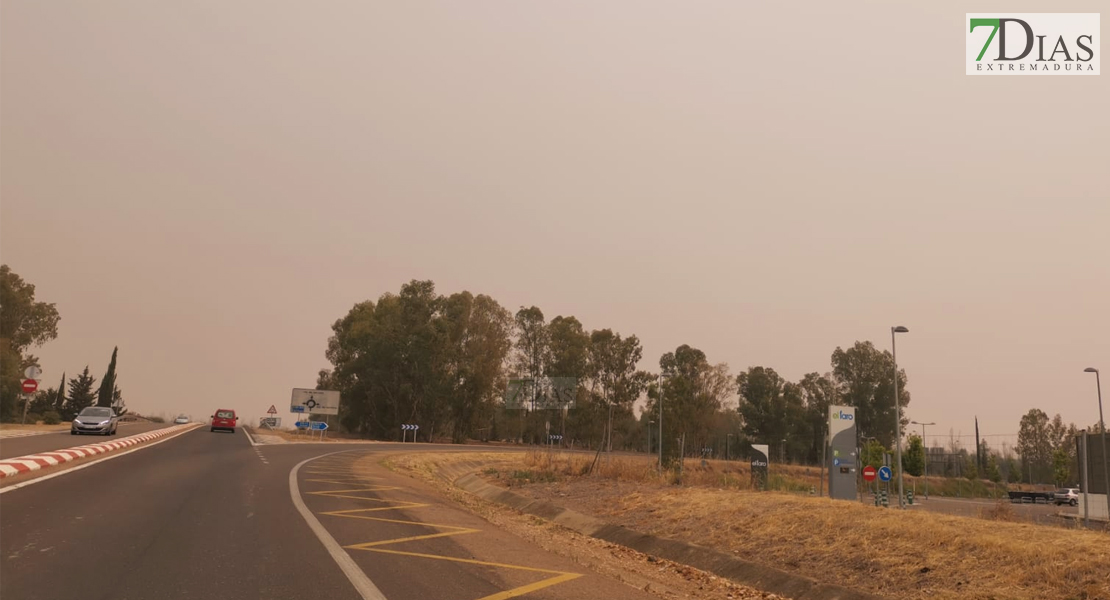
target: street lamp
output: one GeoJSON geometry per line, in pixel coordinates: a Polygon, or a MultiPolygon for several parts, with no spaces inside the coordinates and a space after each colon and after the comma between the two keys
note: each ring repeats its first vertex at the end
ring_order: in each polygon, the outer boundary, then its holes
{"type": "Polygon", "coordinates": [[[925,498],[928,499],[928,475],[927,471],[929,459],[927,444],[925,442],[925,427],[936,425],[936,422],[925,423],[923,422],[911,421],[912,424],[917,424],[922,426],[922,443],[925,456],[924,466],[925,465],[924,471],[925,485],[925,498]]]}
{"type": "Polygon", "coordinates": [[[664,394],[663,383],[668,376],[662,372],[659,376],[659,413],[658,417],[659,421],[659,434],[658,438],[659,450],[659,461],[658,468],[661,473],[663,469],[663,398],[664,394]]]}
{"type": "Polygon", "coordinates": [[[896,411],[896,456],[898,472],[899,494],[899,507],[904,510],[904,487],[901,448],[900,411],[900,404],[898,380],[898,371],[896,359],[896,355],[895,338],[897,333],[906,333],[910,330],[903,326],[895,326],[891,328],[892,344],[892,360],[894,367],[894,404],[896,411]]]}
{"type": "Polygon", "coordinates": [[[1110,458],[1107,454],[1106,442],[1107,432],[1103,418],[1103,414],[1101,393],[1100,374],[1099,370],[1093,367],[1088,367],[1083,371],[1096,374],[1096,383],[1098,394],[1101,436],[1101,446],[1103,458],[1104,481],[1108,513],[1110,515],[1110,465],[1110,458]]]}

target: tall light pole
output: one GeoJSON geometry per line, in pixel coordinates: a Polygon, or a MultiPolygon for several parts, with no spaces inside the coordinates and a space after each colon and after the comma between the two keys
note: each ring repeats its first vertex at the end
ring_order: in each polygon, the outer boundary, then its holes
{"type": "Polygon", "coordinates": [[[658,438],[659,450],[659,462],[658,466],[660,473],[662,473],[663,467],[663,398],[664,392],[663,383],[666,377],[662,372],[659,377],[659,413],[658,417],[659,425],[659,434],[658,438]]]}
{"type": "Polygon", "coordinates": [[[1108,457],[1106,443],[1107,432],[1103,417],[1100,378],[1099,370],[1093,367],[1088,367],[1083,372],[1093,372],[1096,376],[1096,383],[1098,394],[1101,436],[1101,446],[1103,458],[1104,482],[1106,494],[1108,514],[1110,512],[1110,465],[1110,457],[1108,457]]]}
{"type": "Polygon", "coordinates": [[[900,412],[900,398],[898,380],[898,371],[896,357],[895,339],[897,333],[906,333],[910,330],[903,326],[895,326],[891,328],[892,342],[892,361],[894,365],[894,404],[896,411],[896,462],[898,473],[899,509],[904,509],[904,488],[901,447],[900,412]]]}
{"type": "Polygon", "coordinates": [[[936,425],[935,422],[926,423],[914,421],[911,421],[912,424],[917,424],[922,426],[922,443],[925,456],[924,466],[925,465],[924,471],[925,483],[925,498],[928,499],[928,473],[927,473],[929,458],[927,445],[925,442],[925,427],[936,425]]]}

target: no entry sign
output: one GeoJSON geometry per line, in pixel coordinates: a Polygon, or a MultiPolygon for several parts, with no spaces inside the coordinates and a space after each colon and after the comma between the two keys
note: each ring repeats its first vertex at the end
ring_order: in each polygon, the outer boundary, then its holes
{"type": "Polygon", "coordinates": [[[21,389],[23,393],[27,394],[31,394],[37,391],[38,382],[33,379],[26,379],[22,381],[21,389]]]}
{"type": "Polygon", "coordinates": [[[866,466],[862,471],[862,475],[865,481],[871,482],[875,480],[877,476],[877,471],[874,467],[870,466],[866,466]]]}

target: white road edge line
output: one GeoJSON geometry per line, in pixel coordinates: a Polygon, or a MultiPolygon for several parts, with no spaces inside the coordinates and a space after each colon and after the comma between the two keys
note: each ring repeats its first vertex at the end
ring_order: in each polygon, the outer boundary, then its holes
{"type": "Polygon", "coordinates": [[[249,432],[246,427],[242,427],[243,432],[247,435],[249,441],[252,446],[259,446],[259,444],[255,442],[255,441],[249,432]]]}
{"type": "Polygon", "coordinates": [[[163,443],[184,434],[199,429],[199,427],[187,429],[173,435],[145,444],[140,444],[129,450],[117,453],[110,453],[106,456],[90,462],[24,482],[1,488],[0,489],[0,494],[9,492],[47,480],[87,468],[102,462],[116,458],[163,443]]]}
{"type": "Polygon", "coordinates": [[[297,474],[300,468],[307,463],[324,457],[351,451],[346,450],[330,453],[307,459],[294,466],[290,473],[289,480],[290,491],[293,504],[337,564],[352,584],[363,600],[386,600],[385,596],[323,526],[302,500],[297,481],[297,474]]]}

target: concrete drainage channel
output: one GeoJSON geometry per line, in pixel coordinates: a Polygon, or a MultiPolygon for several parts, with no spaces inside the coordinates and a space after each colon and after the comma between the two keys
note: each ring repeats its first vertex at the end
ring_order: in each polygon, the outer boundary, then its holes
{"type": "Polygon", "coordinates": [[[542,501],[532,499],[487,483],[477,473],[484,465],[472,462],[463,462],[441,468],[437,474],[449,483],[482,499],[504,505],[524,513],[543,518],[584,535],[630,548],[640,552],[697,568],[759,590],[798,600],[884,600],[880,596],[814,580],[809,578],[738,558],[723,552],[683,542],[641,533],[624,527],[610,524],[589,516],[542,501]]]}

